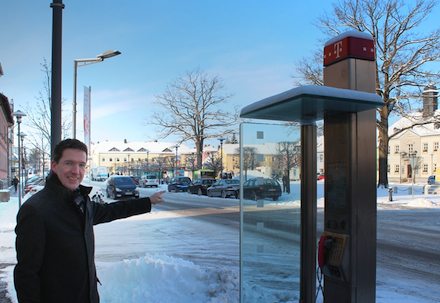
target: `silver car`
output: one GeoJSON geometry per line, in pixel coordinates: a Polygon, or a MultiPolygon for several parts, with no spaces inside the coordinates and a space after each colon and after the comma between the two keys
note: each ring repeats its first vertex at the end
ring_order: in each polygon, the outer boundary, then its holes
{"type": "Polygon", "coordinates": [[[207,195],[210,197],[217,196],[225,198],[234,195],[238,200],[239,196],[239,190],[240,186],[239,181],[238,179],[220,179],[213,183],[207,190],[207,195]]]}
{"type": "Polygon", "coordinates": [[[154,187],[152,186],[158,187],[159,183],[159,178],[155,175],[143,175],[139,180],[139,187],[154,187]]]}

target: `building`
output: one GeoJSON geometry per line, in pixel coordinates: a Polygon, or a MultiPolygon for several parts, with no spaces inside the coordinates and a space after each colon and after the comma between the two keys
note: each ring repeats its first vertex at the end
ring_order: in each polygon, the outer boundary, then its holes
{"type": "Polygon", "coordinates": [[[423,96],[423,111],[400,119],[389,127],[389,131],[390,137],[388,155],[388,178],[390,182],[411,182],[414,177],[414,182],[418,182],[425,183],[430,175],[436,175],[440,176],[440,161],[439,157],[440,131],[440,123],[429,123],[411,127],[415,123],[433,122],[433,117],[440,117],[440,112],[437,108],[437,99],[438,91],[434,85],[429,85],[424,89],[423,96]]]}
{"type": "Polygon", "coordinates": [[[105,142],[92,143],[91,148],[89,163],[91,167],[103,166],[107,167],[109,174],[140,175],[148,172],[164,173],[168,173],[172,175],[175,170],[180,170],[184,169],[183,163],[187,162],[182,155],[190,154],[190,150],[186,145],[180,144],[176,149],[176,143],[166,142],[121,142],[107,141],[105,142]]]}
{"type": "Polygon", "coordinates": [[[11,117],[12,111],[9,101],[7,97],[0,93],[0,103],[1,101],[0,110],[0,189],[7,188],[11,184],[12,174],[12,170],[10,170],[14,167],[13,146],[13,132],[8,130],[14,125],[14,121],[12,115],[11,117]]]}

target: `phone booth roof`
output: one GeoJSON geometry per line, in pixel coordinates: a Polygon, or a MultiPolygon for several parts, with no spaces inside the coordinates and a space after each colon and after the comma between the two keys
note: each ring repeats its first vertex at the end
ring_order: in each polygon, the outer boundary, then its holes
{"type": "Polygon", "coordinates": [[[385,105],[379,95],[373,93],[322,86],[312,86],[300,86],[276,95],[261,100],[244,107],[241,111],[240,117],[245,118],[260,119],[280,121],[288,121],[306,123],[312,123],[330,116],[346,113],[354,113],[379,108],[385,105]]]}

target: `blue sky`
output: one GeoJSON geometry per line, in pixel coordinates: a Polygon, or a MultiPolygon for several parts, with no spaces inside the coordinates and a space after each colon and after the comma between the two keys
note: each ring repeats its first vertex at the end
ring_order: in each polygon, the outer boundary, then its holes
{"type": "MultiPolygon", "coordinates": [[[[323,0],[296,1],[292,0],[258,1],[205,1],[200,0],[172,1],[106,1],[64,0],[63,21],[63,50],[62,95],[65,100],[62,111],[72,113],[74,59],[91,58],[107,50],[120,50],[122,54],[101,63],[78,68],[78,97],[77,138],[82,139],[82,110],[83,86],[92,86],[92,141],[149,141],[156,138],[156,127],[148,124],[148,118],[159,109],[154,106],[155,96],[164,92],[167,85],[186,72],[198,68],[221,77],[229,93],[235,94],[225,106],[226,111],[236,105],[241,108],[256,101],[293,88],[294,63],[322,46],[317,42],[323,35],[311,22],[326,11],[330,11],[331,2],[323,0]]],[[[0,60],[5,74],[0,79],[0,91],[15,103],[15,110],[23,110],[27,103],[35,103],[39,92],[43,87],[44,76],[40,65],[44,59],[51,62],[52,18],[51,1],[22,0],[18,1],[0,1],[0,40],[0,60]]],[[[177,136],[159,141],[177,141],[177,136]]]]}

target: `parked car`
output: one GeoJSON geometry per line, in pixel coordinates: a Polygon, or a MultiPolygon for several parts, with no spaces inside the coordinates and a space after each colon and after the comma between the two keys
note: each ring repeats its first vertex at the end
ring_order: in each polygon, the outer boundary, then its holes
{"type": "Polygon", "coordinates": [[[254,178],[246,181],[243,185],[243,199],[259,200],[257,199],[272,198],[275,202],[282,195],[281,191],[281,187],[279,183],[275,180],[267,178],[254,178]]]}
{"type": "Polygon", "coordinates": [[[37,179],[35,179],[31,182],[28,182],[25,187],[24,189],[24,193],[26,194],[32,190],[34,188],[38,186],[43,186],[43,188],[45,184],[45,180],[41,178],[37,179]]]}
{"type": "Polygon", "coordinates": [[[191,180],[189,177],[179,176],[181,177],[176,177],[171,179],[168,185],[168,192],[175,191],[187,191],[188,187],[188,186],[191,182],[191,180]]]}
{"type": "Polygon", "coordinates": [[[436,180],[435,182],[435,175],[430,176],[428,178],[428,182],[427,180],[428,185],[430,185],[435,184],[436,180]]]}
{"type": "Polygon", "coordinates": [[[128,196],[139,197],[139,191],[132,177],[128,176],[116,175],[112,175],[107,181],[106,191],[107,197],[114,199],[123,197],[128,196]]]}
{"type": "Polygon", "coordinates": [[[188,192],[191,194],[195,194],[196,192],[199,196],[202,195],[207,195],[207,188],[211,186],[216,180],[213,178],[200,178],[192,182],[188,187],[188,192]]]}
{"type": "Polygon", "coordinates": [[[325,176],[323,173],[319,173],[317,177],[317,180],[324,180],[325,176]]]}
{"type": "Polygon", "coordinates": [[[218,196],[225,198],[234,195],[238,200],[239,196],[239,192],[240,184],[238,179],[220,179],[213,183],[207,190],[207,194],[209,197],[218,196]]]}
{"type": "Polygon", "coordinates": [[[155,175],[143,175],[139,180],[139,186],[141,187],[145,187],[149,186],[150,187],[154,187],[152,186],[158,187],[159,183],[159,178],[155,175]]]}

